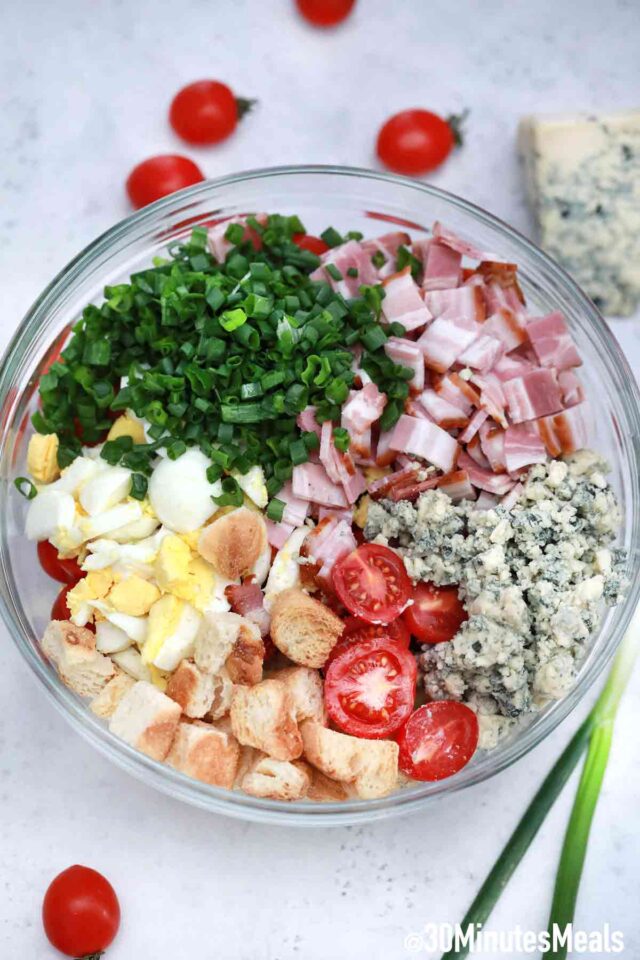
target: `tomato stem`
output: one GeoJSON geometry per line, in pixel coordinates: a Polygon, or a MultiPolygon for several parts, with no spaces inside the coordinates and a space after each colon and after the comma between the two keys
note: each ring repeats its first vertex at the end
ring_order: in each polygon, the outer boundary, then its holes
{"type": "Polygon", "coordinates": [[[237,110],[238,120],[242,119],[245,114],[249,113],[258,102],[256,99],[251,99],[236,97],[235,99],[237,110]]]}
{"type": "Polygon", "coordinates": [[[455,145],[458,147],[462,146],[464,142],[463,131],[464,124],[469,114],[469,110],[466,108],[459,114],[452,114],[446,117],[446,121],[451,129],[453,136],[455,145]]]}

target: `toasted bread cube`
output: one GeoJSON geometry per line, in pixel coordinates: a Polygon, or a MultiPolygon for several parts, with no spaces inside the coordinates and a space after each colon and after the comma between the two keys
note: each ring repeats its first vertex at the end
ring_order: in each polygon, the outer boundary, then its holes
{"type": "Polygon", "coordinates": [[[243,791],[252,796],[287,801],[302,800],[306,796],[309,786],[310,778],[306,764],[277,760],[267,756],[259,759],[241,781],[240,786],[243,791]]]}
{"type": "Polygon", "coordinates": [[[191,718],[204,718],[212,708],[216,691],[218,684],[214,676],[202,672],[192,661],[184,659],[169,679],[166,690],[166,695],[178,703],[184,714],[191,718]]]}
{"type": "MultiPolygon", "coordinates": [[[[247,774],[251,771],[259,759],[266,757],[262,752],[252,747],[240,744],[240,754],[238,767],[234,784],[235,787],[240,789],[242,781],[247,774]]],[[[230,730],[230,722],[227,718],[215,725],[225,730],[228,721],[230,730]]]]}
{"type": "Polygon", "coordinates": [[[79,627],[68,621],[51,621],[47,627],[41,641],[41,647],[46,656],[54,663],[63,682],[81,696],[95,697],[116,672],[112,660],[98,652],[95,647],[95,634],[83,627],[79,627]]]}
{"type": "Polygon", "coordinates": [[[280,669],[274,676],[286,685],[291,695],[294,705],[295,717],[298,722],[305,720],[313,720],[322,725],[326,725],[326,714],[324,702],[323,681],[317,670],[301,666],[280,669]]]}
{"type": "Polygon", "coordinates": [[[319,770],[312,766],[308,766],[310,777],[310,782],[307,794],[307,799],[318,802],[338,802],[346,800],[354,792],[350,785],[332,779],[328,777],[319,770]]]}
{"type": "Polygon", "coordinates": [[[138,681],[122,698],[110,720],[109,729],[123,740],[153,759],[160,761],[164,760],[172,744],[180,718],[180,706],[147,681],[138,681]]]}
{"type": "Polygon", "coordinates": [[[113,714],[123,696],[134,686],[135,682],[132,678],[125,673],[119,671],[102,689],[98,695],[91,701],[90,708],[95,715],[104,718],[110,718],[113,714]]]}
{"type": "Polygon", "coordinates": [[[247,621],[238,614],[212,611],[205,614],[201,623],[195,641],[194,658],[196,664],[203,672],[215,675],[222,669],[240,634],[241,628],[247,621]]]}
{"type": "Polygon", "coordinates": [[[232,789],[235,779],[240,757],[240,747],[234,736],[208,724],[197,722],[192,724],[181,722],[170,750],[166,758],[167,763],[183,773],[211,785],[232,789]]]}
{"type": "Polygon", "coordinates": [[[294,760],[302,754],[302,739],[294,715],[293,701],[285,684],[271,678],[251,687],[239,686],[234,688],[230,714],[233,733],[241,744],[252,746],[279,760],[294,760]]]}
{"type": "Polygon", "coordinates": [[[234,686],[229,677],[227,671],[223,668],[214,678],[215,684],[213,701],[210,709],[204,719],[207,721],[220,721],[227,718],[231,707],[234,686]]]}
{"type": "Polygon", "coordinates": [[[343,632],[344,625],[341,619],[322,603],[296,588],[289,588],[279,593],[275,598],[272,609],[271,636],[276,647],[295,663],[309,667],[319,668],[324,665],[332,649],[343,632]]]}
{"type": "Polygon", "coordinates": [[[234,684],[249,686],[255,685],[262,680],[265,649],[258,627],[247,620],[243,620],[238,635],[226,660],[225,665],[231,680],[234,684]]]}
{"type": "Polygon", "coordinates": [[[252,573],[254,566],[267,546],[266,524],[261,514],[245,507],[240,507],[225,515],[216,519],[202,530],[198,542],[198,551],[203,558],[208,561],[221,576],[232,581],[237,580],[252,573]]]}
{"type": "Polygon", "coordinates": [[[305,758],[327,776],[336,780],[354,784],[357,795],[363,799],[371,799],[387,795],[396,787],[398,776],[398,746],[394,741],[357,738],[328,729],[312,721],[306,721],[301,726],[305,758]]]}

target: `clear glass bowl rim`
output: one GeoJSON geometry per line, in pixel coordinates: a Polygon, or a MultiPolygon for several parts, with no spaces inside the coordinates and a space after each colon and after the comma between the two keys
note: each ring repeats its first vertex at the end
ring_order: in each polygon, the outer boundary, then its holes
{"type": "MultiPolygon", "coordinates": [[[[636,564],[619,619],[597,661],[581,672],[574,688],[544,714],[533,728],[526,728],[511,744],[501,751],[491,769],[465,768],[452,779],[404,789],[379,800],[351,800],[343,802],[282,802],[250,797],[244,794],[208,786],[145,756],[113,735],[58,678],[38,652],[28,631],[17,615],[3,563],[0,573],[0,612],[16,646],[58,710],[82,736],[123,769],[165,793],[205,809],[239,819],[300,826],[343,825],[384,818],[421,809],[437,798],[472,786],[507,768],[534,748],[570,713],[612,658],[628,626],[640,595],[640,567],[636,564]]],[[[570,294],[594,329],[606,358],[626,374],[625,414],[634,439],[640,436],[640,391],[624,354],[597,309],[566,272],[526,237],[485,210],[447,191],[410,178],[363,168],[328,165],[292,165],[251,170],[205,181],[162,199],[120,221],[87,246],[60,271],[31,306],[11,340],[0,363],[0,401],[6,410],[0,438],[0,457],[5,451],[7,427],[20,396],[7,400],[16,357],[26,348],[47,313],[98,255],[115,250],[119,244],[192,201],[204,199],[209,192],[245,181],[314,174],[381,181],[409,187],[449,204],[519,244],[541,271],[570,294]]],[[[3,475],[2,492],[6,502],[8,480],[3,475]]],[[[636,471],[633,495],[638,500],[638,476],[636,471]]],[[[4,510],[1,519],[6,534],[4,510]]]]}

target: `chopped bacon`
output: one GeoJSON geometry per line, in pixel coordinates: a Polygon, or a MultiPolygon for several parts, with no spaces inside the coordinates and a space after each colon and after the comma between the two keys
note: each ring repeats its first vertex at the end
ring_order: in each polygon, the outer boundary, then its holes
{"type": "Polygon", "coordinates": [[[425,303],[434,317],[443,317],[454,322],[459,326],[477,329],[475,325],[484,322],[486,315],[485,304],[482,292],[479,287],[472,285],[449,289],[441,289],[425,293],[425,303]]]}
{"type": "Polygon", "coordinates": [[[341,509],[324,507],[320,507],[318,513],[318,520],[321,522],[326,519],[345,520],[351,523],[353,519],[354,508],[350,507],[345,509],[341,509]]]}
{"type": "Polygon", "coordinates": [[[440,222],[436,221],[433,225],[432,232],[434,238],[460,253],[464,256],[480,261],[487,260],[501,262],[498,256],[486,251],[483,251],[466,241],[453,231],[443,226],[440,222]]]}
{"type": "Polygon", "coordinates": [[[348,553],[356,549],[357,545],[349,520],[331,520],[324,526],[316,528],[319,532],[309,537],[307,554],[320,566],[320,573],[322,577],[327,576],[335,562],[348,553]]]}
{"type": "Polygon", "coordinates": [[[368,490],[371,497],[375,499],[384,498],[394,486],[404,487],[416,481],[418,465],[408,466],[379,478],[370,484],[368,490]]]}
{"type": "Polygon", "coordinates": [[[505,431],[492,422],[486,421],[480,429],[480,444],[482,451],[489,463],[491,469],[495,473],[503,473],[506,469],[505,442],[505,431]]]}
{"type": "Polygon", "coordinates": [[[450,471],[454,466],[459,448],[456,440],[438,426],[427,421],[402,414],[394,428],[391,440],[391,446],[397,450],[421,457],[446,472],[450,471]]]}
{"type": "Polygon", "coordinates": [[[376,384],[372,382],[367,384],[357,391],[351,391],[349,398],[342,409],[342,421],[348,432],[361,433],[373,424],[381,416],[387,401],[386,394],[380,391],[376,384]]]}
{"type": "Polygon", "coordinates": [[[423,287],[424,291],[433,291],[457,287],[460,279],[462,254],[448,246],[436,241],[431,241],[423,250],[423,264],[424,268],[423,287]]]}
{"type": "Polygon", "coordinates": [[[537,463],[545,462],[547,458],[544,445],[539,435],[531,424],[520,424],[507,427],[504,436],[504,458],[508,472],[513,473],[521,468],[537,463]]]}
{"type": "Polygon", "coordinates": [[[464,351],[457,357],[459,364],[479,370],[481,373],[488,372],[503,355],[506,348],[502,341],[489,335],[482,334],[464,351]]]}
{"type": "Polygon", "coordinates": [[[376,268],[380,279],[383,279],[395,272],[396,259],[400,246],[406,245],[410,243],[410,238],[408,234],[403,232],[391,232],[378,238],[362,241],[362,246],[371,259],[376,253],[382,253],[385,258],[385,262],[382,267],[376,268]]]}
{"type": "Polygon", "coordinates": [[[503,382],[523,375],[537,368],[526,358],[515,353],[509,353],[500,358],[491,371],[503,382]]]}
{"type": "Polygon", "coordinates": [[[420,395],[418,399],[420,403],[436,423],[444,429],[451,429],[465,427],[469,421],[464,411],[452,404],[441,395],[431,388],[427,388],[420,395]]]}
{"type": "Polygon", "coordinates": [[[296,419],[296,423],[300,430],[306,432],[314,432],[320,440],[321,427],[318,423],[315,416],[316,412],[316,406],[308,406],[299,413],[296,419]]]}
{"type": "Polygon", "coordinates": [[[355,466],[351,453],[339,451],[336,447],[333,438],[333,424],[327,420],[322,426],[320,448],[320,461],[327,473],[328,477],[336,483],[342,485],[348,504],[354,503],[366,487],[365,481],[361,471],[355,466]]]}
{"type": "Polygon", "coordinates": [[[439,478],[437,483],[438,489],[445,493],[455,502],[464,499],[475,499],[475,492],[471,483],[467,470],[456,470],[439,478]]]}
{"type": "Polygon", "coordinates": [[[573,370],[564,370],[558,373],[558,382],[562,395],[563,406],[566,408],[576,405],[584,400],[584,391],[581,383],[573,370]]]}
{"type": "Polygon", "coordinates": [[[455,406],[463,410],[468,417],[471,413],[472,407],[480,405],[480,395],[468,381],[455,372],[451,372],[434,381],[434,388],[436,392],[455,406]]]}
{"type": "Polygon", "coordinates": [[[484,324],[483,332],[496,338],[503,342],[506,352],[513,350],[527,341],[527,334],[524,317],[507,308],[503,307],[489,317],[484,324]]]}
{"type": "Polygon", "coordinates": [[[546,369],[538,369],[519,377],[513,378],[502,384],[509,411],[510,418],[515,423],[536,419],[555,413],[562,409],[562,399],[554,372],[546,369]]]}
{"type": "Polygon", "coordinates": [[[424,356],[419,346],[414,342],[404,338],[389,337],[384,346],[385,352],[394,363],[402,365],[413,370],[413,376],[409,382],[410,388],[414,391],[419,392],[424,388],[425,372],[424,356]]]}
{"type": "Polygon", "coordinates": [[[386,496],[395,502],[406,500],[412,501],[416,500],[421,493],[436,487],[438,483],[439,477],[432,477],[422,481],[418,481],[404,486],[400,485],[392,487],[386,496]]]}
{"type": "Polygon", "coordinates": [[[475,503],[474,508],[480,510],[487,510],[495,508],[500,502],[497,496],[488,492],[489,491],[482,490],[479,495],[475,503]]]}
{"type": "Polygon", "coordinates": [[[407,332],[420,329],[431,321],[432,316],[420,295],[419,289],[411,274],[409,265],[402,270],[388,277],[383,282],[385,295],[382,301],[382,312],[384,319],[387,323],[398,322],[402,324],[407,332]]]}
{"type": "Polygon", "coordinates": [[[374,284],[378,282],[377,272],[371,261],[370,256],[359,242],[351,240],[326,252],[321,258],[321,266],[310,274],[310,279],[325,281],[337,292],[346,298],[357,297],[361,284],[374,284]],[[325,267],[332,263],[342,275],[341,279],[336,280],[327,271],[325,267]],[[353,277],[347,272],[351,269],[357,271],[357,275],[353,277]]]}
{"type": "Polygon", "coordinates": [[[502,497],[500,504],[505,510],[510,511],[522,494],[524,490],[523,484],[518,482],[506,495],[502,497]]]}
{"type": "Polygon", "coordinates": [[[225,595],[233,611],[239,614],[257,625],[263,638],[269,633],[271,616],[264,606],[264,594],[259,585],[253,580],[249,579],[244,581],[241,585],[230,585],[225,588],[225,595]]]}
{"type": "Polygon", "coordinates": [[[450,320],[439,316],[425,331],[416,342],[422,351],[425,359],[425,364],[431,369],[437,372],[444,373],[450,368],[457,358],[476,338],[476,332],[459,327],[450,320]]]}
{"type": "Polygon", "coordinates": [[[297,497],[293,494],[291,481],[288,481],[277,494],[277,498],[284,502],[286,506],[284,510],[282,519],[285,524],[290,524],[296,527],[301,526],[307,517],[309,512],[309,502],[297,497]]]}
{"type": "Polygon", "coordinates": [[[376,447],[375,460],[376,464],[382,467],[391,465],[396,458],[396,452],[391,446],[391,439],[393,434],[393,430],[389,430],[380,433],[376,447]]]}
{"type": "Polygon", "coordinates": [[[275,522],[266,517],[265,521],[267,530],[267,539],[269,544],[279,551],[295,528],[292,524],[284,522],[275,522]]]}
{"type": "Polygon", "coordinates": [[[458,467],[467,471],[470,480],[473,486],[501,496],[506,493],[514,486],[515,482],[507,473],[497,474],[491,472],[480,468],[466,452],[462,451],[459,456],[458,461],[458,467]]]}
{"type": "MultiPolygon", "coordinates": [[[[246,229],[242,240],[253,239],[257,247],[257,232],[246,224],[246,216],[228,217],[211,227],[207,233],[207,242],[211,255],[220,263],[224,263],[226,257],[233,245],[225,236],[227,229],[234,224],[240,224],[246,229]]],[[[264,226],[267,222],[267,213],[255,214],[256,221],[264,226]]]]}
{"type": "Polygon", "coordinates": [[[483,409],[479,409],[472,416],[463,432],[459,435],[458,440],[461,444],[469,444],[477,435],[478,431],[489,415],[487,410],[483,409]]]}
{"type": "MultiPolygon", "coordinates": [[[[498,287],[512,295],[514,294],[517,299],[518,306],[516,310],[525,305],[525,298],[517,279],[517,264],[485,260],[478,265],[476,272],[483,278],[490,289],[498,287]]],[[[514,301],[510,299],[508,306],[514,301]]]]}
{"type": "Polygon", "coordinates": [[[489,461],[483,451],[480,437],[477,434],[466,446],[466,451],[479,466],[488,470],[492,469],[491,463],[489,461]]]}
{"type": "Polygon", "coordinates": [[[574,343],[563,315],[557,310],[545,316],[530,319],[526,327],[526,331],[538,361],[543,367],[552,367],[558,370],[562,370],[581,365],[582,361],[574,343]]]}
{"type": "Polygon", "coordinates": [[[480,389],[480,406],[488,411],[489,415],[504,427],[506,427],[507,423],[505,415],[506,397],[501,381],[491,372],[481,375],[475,374],[471,377],[471,381],[480,389]]]}
{"type": "Polygon", "coordinates": [[[583,402],[559,413],[539,419],[534,423],[548,452],[552,456],[571,453],[586,446],[589,432],[590,409],[588,401],[583,402]]]}
{"type": "Polygon", "coordinates": [[[294,466],[292,477],[292,491],[295,496],[323,506],[346,508],[348,505],[343,489],[330,480],[322,464],[308,462],[304,464],[294,466]]]}

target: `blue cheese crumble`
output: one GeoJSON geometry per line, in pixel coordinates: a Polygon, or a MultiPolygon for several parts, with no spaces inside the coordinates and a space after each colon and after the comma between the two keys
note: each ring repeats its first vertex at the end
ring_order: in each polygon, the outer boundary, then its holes
{"type": "Polygon", "coordinates": [[[612,547],[622,522],[617,502],[607,480],[608,464],[597,454],[585,449],[567,458],[533,466],[527,474],[522,494],[512,508],[478,509],[472,500],[454,504],[445,494],[433,489],[422,494],[416,503],[383,501],[370,503],[364,537],[397,548],[413,581],[428,580],[440,585],[457,584],[469,617],[452,641],[424,646],[417,659],[428,699],[462,699],[477,711],[481,722],[481,746],[491,748],[511,729],[517,719],[565,695],[572,686],[589,639],[600,623],[603,604],[614,605],[621,601],[624,585],[625,552],[612,547]]]}

